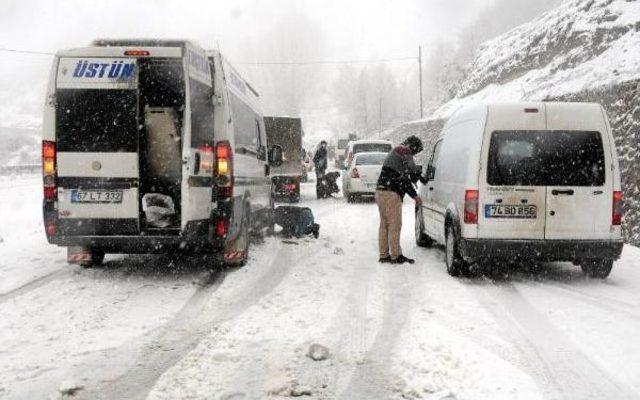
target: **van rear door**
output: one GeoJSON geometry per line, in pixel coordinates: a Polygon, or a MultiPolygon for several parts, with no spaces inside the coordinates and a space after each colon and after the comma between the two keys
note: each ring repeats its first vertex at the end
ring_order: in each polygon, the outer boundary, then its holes
{"type": "Polygon", "coordinates": [[[91,58],[69,58],[59,58],[56,83],[55,108],[55,121],[58,179],[59,234],[64,235],[99,235],[134,234],[139,232],[139,210],[138,191],[139,173],[138,150],[138,103],[136,63],[135,59],[91,58]]]}
{"type": "Polygon", "coordinates": [[[529,239],[540,240],[544,239],[546,211],[546,187],[535,179],[536,171],[540,166],[535,163],[535,136],[531,136],[529,132],[545,129],[546,124],[543,104],[536,104],[529,107],[518,105],[496,105],[491,107],[489,111],[481,165],[479,192],[478,238],[510,239],[529,239]]]}
{"type": "Polygon", "coordinates": [[[544,153],[547,177],[547,213],[545,239],[608,239],[611,234],[611,225],[613,186],[612,167],[609,138],[601,110],[595,105],[581,105],[549,104],[547,110],[549,132],[546,135],[544,153]]]}

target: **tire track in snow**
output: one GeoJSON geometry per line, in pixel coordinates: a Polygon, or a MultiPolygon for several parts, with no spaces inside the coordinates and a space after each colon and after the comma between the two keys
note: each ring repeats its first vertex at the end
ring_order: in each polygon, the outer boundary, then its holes
{"type": "Polygon", "coordinates": [[[71,274],[72,270],[69,268],[64,268],[64,267],[39,277],[20,286],[7,292],[0,294],[0,305],[7,301],[25,294],[41,287],[59,278],[67,276],[71,274]]]}
{"type": "MultiPolygon", "coordinates": [[[[375,273],[375,268],[368,264],[367,268],[355,266],[349,276],[349,285],[345,292],[346,297],[338,308],[339,312],[332,317],[329,328],[316,340],[335,349],[338,347],[348,349],[345,359],[353,360],[363,356],[367,349],[366,330],[367,287],[372,277],[375,273]],[[337,345],[333,348],[330,338],[338,336],[337,345]]],[[[242,389],[243,396],[247,393],[261,393],[264,386],[279,370],[282,365],[277,363],[273,364],[268,357],[262,358],[263,350],[259,349],[257,354],[250,358],[253,362],[238,367],[244,372],[236,378],[233,384],[233,389],[242,389]]],[[[310,368],[306,365],[299,365],[293,360],[284,363],[291,363],[285,368],[296,371],[293,375],[296,379],[314,388],[314,396],[321,398],[335,398],[335,384],[339,378],[339,372],[332,369],[325,371],[321,365],[315,364],[310,368]]],[[[360,250],[368,245],[367,238],[354,237],[355,242],[350,244],[342,243],[340,246],[347,256],[361,257],[360,250]]],[[[292,256],[287,259],[287,269],[294,269],[294,272],[306,268],[304,259],[308,254],[293,254],[292,250],[292,256]]],[[[344,218],[339,223],[332,226],[333,230],[349,229],[351,218],[344,218]]],[[[333,204],[329,203],[330,209],[326,209],[316,214],[316,221],[323,222],[319,219],[328,214],[337,212],[333,204]]],[[[360,212],[359,217],[366,218],[370,210],[365,208],[358,209],[354,207],[349,207],[349,211],[360,212]]],[[[352,367],[347,371],[339,370],[347,376],[351,373],[352,367]]],[[[350,268],[351,264],[347,258],[344,267],[350,268]]],[[[340,211],[345,210],[342,202],[340,211]]],[[[376,249],[372,254],[378,254],[376,249]]],[[[255,351],[249,348],[249,352],[255,351]]]]}
{"type": "Polygon", "coordinates": [[[534,287],[551,290],[557,293],[570,294],[572,300],[581,301],[603,310],[607,312],[611,312],[625,315],[626,317],[640,321],[640,313],[638,313],[638,309],[640,309],[640,305],[635,305],[607,296],[603,296],[595,294],[590,294],[563,284],[554,282],[545,282],[545,285],[537,285],[534,287]]]}
{"type": "Polygon", "coordinates": [[[534,308],[510,282],[500,282],[492,284],[478,282],[468,286],[482,304],[494,317],[524,356],[525,367],[544,392],[545,398],[554,399],[580,400],[614,398],[618,400],[639,398],[628,389],[598,367],[543,315],[534,308]]]}
{"type": "Polygon", "coordinates": [[[391,359],[394,346],[399,338],[401,331],[406,323],[411,309],[414,286],[419,281],[411,276],[419,272],[419,264],[394,267],[384,270],[385,292],[384,297],[385,301],[382,325],[375,338],[362,363],[356,365],[350,381],[345,390],[340,394],[339,399],[386,399],[390,397],[390,383],[388,371],[391,366],[391,359]]]}
{"type": "MultiPolygon", "coordinates": [[[[209,297],[218,289],[225,279],[227,272],[223,270],[212,271],[208,279],[201,280],[199,289],[192,295],[175,317],[166,324],[156,329],[150,340],[130,342],[118,348],[112,349],[111,354],[105,355],[105,359],[113,358],[118,359],[123,357],[127,364],[125,373],[112,380],[104,381],[95,387],[76,393],[76,399],[129,399],[144,398],[159,376],[181,358],[181,356],[195,346],[199,338],[209,333],[210,327],[202,317],[201,313],[209,297]]],[[[100,359],[95,361],[86,367],[101,368],[100,359]]]]}
{"type": "MultiPolygon", "coordinates": [[[[197,346],[200,341],[210,333],[212,328],[236,317],[266,296],[276,288],[289,272],[294,263],[282,261],[291,261],[295,256],[293,247],[279,244],[272,260],[260,277],[252,281],[252,285],[238,289],[239,293],[234,294],[230,303],[212,315],[202,315],[200,311],[204,309],[209,298],[222,284],[228,272],[224,270],[212,285],[199,289],[170,323],[163,326],[150,342],[145,345],[135,365],[127,369],[125,373],[113,380],[105,382],[96,388],[80,392],[77,399],[144,399],[160,377],[197,346]]],[[[316,218],[333,211],[326,210],[316,214],[316,218]]],[[[125,353],[128,349],[116,349],[125,353]]]]}

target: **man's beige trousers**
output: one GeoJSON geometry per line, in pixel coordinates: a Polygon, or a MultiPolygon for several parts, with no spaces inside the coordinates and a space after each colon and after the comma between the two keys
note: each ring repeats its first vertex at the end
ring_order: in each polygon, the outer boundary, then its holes
{"type": "Polygon", "coordinates": [[[400,196],[396,193],[392,191],[384,191],[378,190],[376,193],[376,200],[379,210],[380,215],[379,238],[379,251],[381,259],[389,256],[395,260],[402,252],[400,245],[400,235],[402,223],[402,201],[400,196]]]}

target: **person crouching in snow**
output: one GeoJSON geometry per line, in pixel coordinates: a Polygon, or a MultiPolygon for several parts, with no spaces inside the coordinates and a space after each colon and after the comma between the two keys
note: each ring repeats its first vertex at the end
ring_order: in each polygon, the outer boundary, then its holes
{"type": "Polygon", "coordinates": [[[421,206],[422,202],[413,185],[415,178],[421,176],[421,167],[415,164],[414,156],[424,150],[421,140],[415,136],[410,136],[399,146],[393,149],[385,159],[378,181],[375,195],[380,215],[379,242],[380,263],[387,263],[398,264],[409,263],[413,264],[415,260],[405,257],[402,253],[400,245],[400,235],[402,223],[402,201],[405,193],[414,199],[416,206],[421,206]]]}

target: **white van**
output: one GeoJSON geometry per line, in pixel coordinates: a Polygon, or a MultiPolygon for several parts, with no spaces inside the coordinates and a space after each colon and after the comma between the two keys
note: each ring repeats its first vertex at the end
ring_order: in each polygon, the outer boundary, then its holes
{"type": "Polygon", "coordinates": [[[44,219],[47,237],[50,243],[68,247],[68,261],[85,265],[100,264],[106,253],[167,253],[180,250],[218,254],[228,264],[242,264],[247,259],[250,229],[269,225],[273,204],[267,157],[269,152],[275,165],[282,160],[278,147],[267,152],[265,129],[257,94],[217,51],[207,53],[192,42],[181,40],[95,40],[90,47],[59,51],[54,58],[44,112],[43,163],[44,185],[44,219]]]}
{"type": "Polygon", "coordinates": [[[593,277],[607,277],[615,260],[619,258],[623,245],[621,230],[622,197],[618,162],[612,132],[604,109],[598,104],[572,103],[527,103],[523,104],[496,104],[468,107],[456,112],[447,123],[435,145],[430,161],[423,171],[429,182],[418,189],[424,205],[416,211],[416,242],[424,246],[436,241],[446,246],[446,263],[448,272],[454,276],[467,272],[470,264],[475,263],[490,269],[500,268],[508,260],[570,261],[581,266],[584,272],[593,277]]]}

